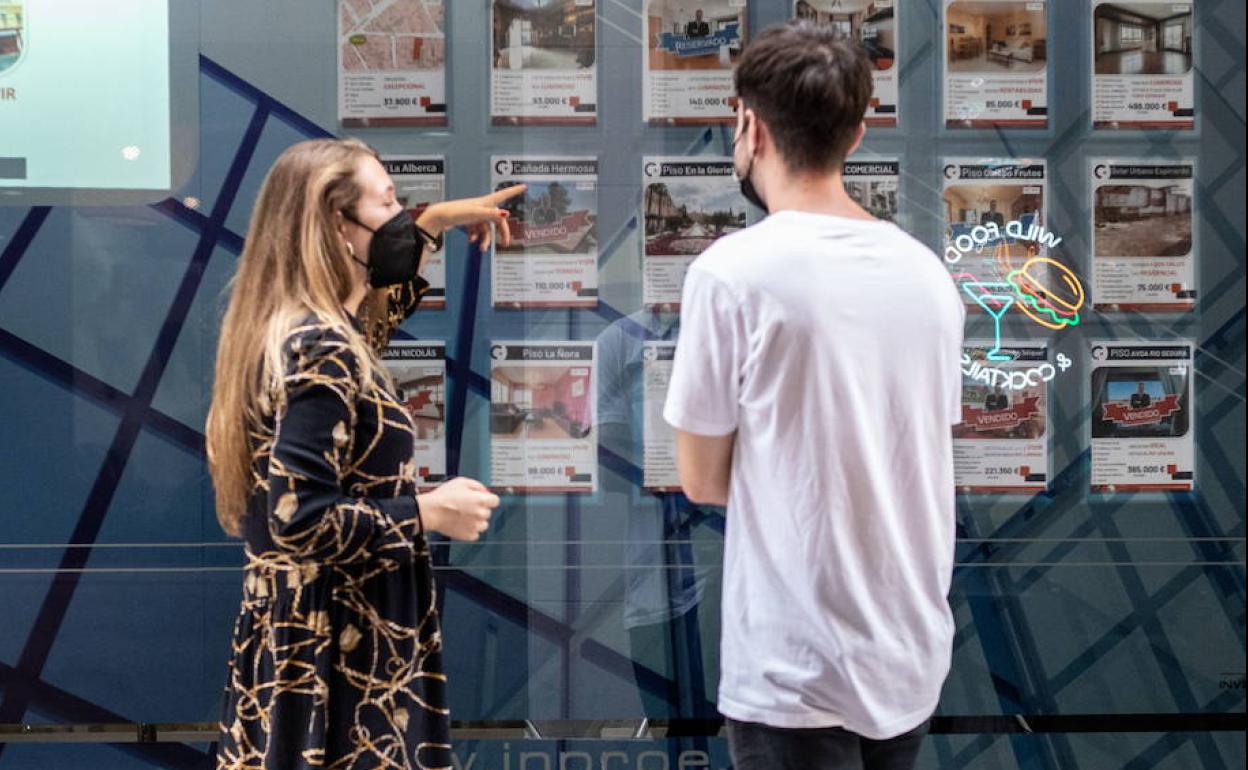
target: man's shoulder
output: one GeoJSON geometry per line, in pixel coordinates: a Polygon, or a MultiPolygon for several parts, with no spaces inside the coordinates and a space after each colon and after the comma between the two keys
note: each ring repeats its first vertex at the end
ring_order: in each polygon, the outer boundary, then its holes
{"type": "Polygon", "coordinates": [[[743,281],[748,281],[758,266],[758,257],[765,254],[765,235],[761,238],[758,231],[762,223],[722,236],[705,249],[691,264],[690,274],[699,278],[710,278],[729,286],[734,286],[743,281]]]}

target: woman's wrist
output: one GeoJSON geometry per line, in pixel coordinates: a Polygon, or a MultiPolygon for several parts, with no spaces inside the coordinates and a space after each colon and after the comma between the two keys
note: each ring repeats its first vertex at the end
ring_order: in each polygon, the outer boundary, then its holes
{"type": "Polygon", "coordinates": [[[443,512],[437,501],[436,495],[432,493],[416,494],[416,500],[422,525],[425,531],[441,531],[443,512]]]}
{"type": "Polygon", "coordinates": [[[427,207],[416,219],[416,225],[435,237],[441,236],[448,228],[445,220],[442,214],[442,203],[434,203],[427,207]]]}

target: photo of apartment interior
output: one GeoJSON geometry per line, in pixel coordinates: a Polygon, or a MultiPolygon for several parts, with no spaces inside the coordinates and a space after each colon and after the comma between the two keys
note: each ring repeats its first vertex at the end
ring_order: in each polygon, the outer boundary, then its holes
{"type": "Polygon", "coordinates": [[[493,41],[494,65],[496,69],[525,70],[572,70],[593,67],[595,60],[595,8],[591,5],[581,5],[572,0],[494,0],[493,41]]]}
{"type": "Polygon", "coordinates": [[[1094,210],[1096,257],[1168,257],[1185,256],[1191,252],[1192,240],[1191,194],[1184,185],[1151,186],[1141,184],[1105,185],[1097,188],[1094,210]]]}
{"type": "Polygon", "coordinates": [[[491,378],[491,403],[490,426],[492,436],[533,439],[581,439],[588,435],[592,427],[590,381],[589,369],[585,367],[541,367],[503,366],[494,369],[491,378]]]}
{"type": "Polygon", "coordinates": [[[23,48],[23,7],[22,3],[0,2],[0,73],[17,63],[22,54],[23,48]]]}
{"type": "Polygon", "coordinates": [[[946,48],[949,71],[954,72],[995,74],[1005,71],[1027,74],[1043,71],[1046,65],[1046,21],[1044,10],[1027,10],[1027,2],[959,2],[951,4],[947,13],[947,35],[946,48]]]}
{"type": "Polygon", "coordinates": [[[1135,75],[1183,74],[1190,70],[1192,63],[1192,15],[1190,9],[1175,13],[1173,4],[1114,3],[1098,5],[1094,14],[1095,74],[1135,75]]]}
{"type": "Polygon", "coordinates": [[[426,441],[437,440],[443,437],[445,425],[445,387],[443,374],[435,374],[396,381],[397,395],[398,400],[406,409],[413,419],[416,439],[426,441]]]}
{"type": "Polygon", "coordinates": [[[731,69],[742,51],[740,38],[725,51],[721,49],[713,53],[683,56],[660,48],[664,34],[684,39],[707,38],[724,31],[729,25],[738,25],[738,30],[745,30],[746,12],[742,7],[735,7],[727,0],[707,0],[703,2],[688,0],[653,0],[648,4],[647,21],[650,42],[648,54],[652,71],[731,69]]]}
{"type": "Polygon", "coordinates": [[[867,0],[799,0],[795,8],[795,17],[831,27],[844,37],[860,40],[877,70],[887,70],[893,66],[896,54],[894,9],[891,4],[882,8],[875,2],[867,0]]]}

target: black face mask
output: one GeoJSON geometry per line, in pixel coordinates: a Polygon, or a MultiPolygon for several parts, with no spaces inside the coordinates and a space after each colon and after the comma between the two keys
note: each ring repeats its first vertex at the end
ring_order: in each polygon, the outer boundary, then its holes
{"type": "MultiPolygon", "coordinates": [[[[768,206],[759,194],[751,179],[753,161],[751,157],[749,168],[743,173],[737,170],[735,160],[733,169],[734,175],[738,182],[742,196],[751,204],[760,209],[765,213],[769,213],[768,206]]],[[[742,131],[734,140],[734,149],[745,133],[745,126],[742,131]]]]}
{"type": "Polygon", "coordinates": [[[368,227],[349,213],[343,212],[344,218],[374,233],[369,245],[367,262],[352,254],[352,259],[367,268],[369,285],[374,288],[381,288],[410,282],[416,277],[424,247],[424,243],[408,211],[402,210],[376,229],[368,227]]]}

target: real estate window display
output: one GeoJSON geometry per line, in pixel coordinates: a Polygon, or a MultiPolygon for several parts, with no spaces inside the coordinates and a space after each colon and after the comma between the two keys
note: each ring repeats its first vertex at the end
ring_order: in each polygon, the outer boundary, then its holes
{"type": "MultiPolygon", "coordinates": [[[[657,718],[713,714],[706,703],[690,696],[696,690],[713,697],[715,672],[714,631],[717,533],[709,522],[717,522],[718,511],[692,509],[675,496],[657,497],[644,493],[623,472],[603,471],[598,490],[573,502],[558,495],[508,500],[522,514],[500,528],[499,540],[551,538],[567,545],[566,554],[552,554],[551,548],[534,545],[499,557],[500,547],[450,548],[453,563],[533,567],[533,574],[506,584],[483,569],[476,574],[509,586],[513,596],[532,600],[532,618],[562,617],[607,648],[626,651],[640,664],[629,687],[637,692],[616,703],[597,702],[585,690],[606,680],[572,653],[554,655],[541,648],[544,642],[528,641],[516,646],[534,673],[557,657],[564,671],[528,686],[509,704],[486,695],[488,675],[456,672],[481,700],[459,705],[457,713],[471,715],[526,714],[574,716],[644,712],[657,718]],[[537,574],[540,566],[566,561],[569,572],[596,558],[603,564],[630,563],[647,569],[627,572],[624,594],[613,594],[582,569],[579,588],[537,574]],[[577,619],[595,602],[626,606],[631,618],[654,622],[633,624],[577,619]],[[572,558],[574,538],[605,540],[619,534],[603,521],[613,516],[627,524],[627,551],[600,544],[584,546],[577,560],[572,558]],[[635,582],[657,564],[671,566],[680,577],[656,587],[635,582]],[[668,674],[676,693],[652,686],[655,674],[668,674]],[[698,670],[702,673],[696,686],[691,679],[698,670]]],[[[599,21],[594,33],[600,43],[593,65],[599,77],[596,102],[599,109],[596,126],[508,125],[475,134],[468,127],[479,120],[486,79],[480,75],[480,56],[465,56],[454,48],[481,48],[481,11],[449,9],[443,57],[452,64],[445,103],[452,130],[336,126],[327,118],[319,122],[337,132],[359,135],[387,152],[446,153],[451,176],[447,195],[467,194],[488,183],[487,152],[596,155],[602,163],[598,222],[604,253],[600,260],[601,304],[597,310],[548,309],[514,310],[489,308],[490,256],[479,259],[482,293],[475,300],[477,339],[601,340],[614,323],[635,346],[624,344],[623,368],[635,371],[624,379],[631,384],[646,370],[645,341],[678,337],[680,315],[671,308],[646,308],[639,276],[652,217],[647,217],[640,158],[646,155],[722,155],[730,152],[731,128],[709,119],[688,125],[640,125],[644,105],[629,91],[640,69],[639,55],[644,46],[599,21]],[[618,311],[609,324],[603,315],[618,311]]],[[[943,29],[923,29],[931,20],[916,20],[905,1],[894,4],[896,38],[875,36],[881,59],[894,58],[899,68],[921,45],[948,46],[950,65],[1023,75],[1042,58],[1050,73],[1086,75],[1073,66],[1075,47],[1102,39],[1094,31],[1102,16],[1078,9],[1084,28],[1070,31],[1053,24],[1059,3],[1048,4],[1039,23],[983,13],[984,34],[971,34],[973,22],[961,17],[943,29]]],[[[981,140],[998,156],[1004,148],[974,129],[936,129],[938,109],[903,88],[898,129],[872,129],[867,146],[901,156],[900,186],[892,189],[862,185],[873,210],[890,210],[914,226],[933,249],[943,241],[945,224],[973,225],[991,220],[991,201],[960,201],[942,208],[939,193],[939,167],[910,172],[924,166],[918,156],[942,146],[926,139],[936,134],[964,144],[981,140]]],[[[466,366],[490,381],[490,397],[456,395],[455,376],[430,391],[431,403],[453,403],[456,398],[474,399],[460,450],[460,468],[476,473],[488,468],[494,402],[516,407],[513,433],[570,433],[553,404],[541,405],[534,382],[494,379],[477,341],[466,366]]],[[[1134,70],[1166,69],[1172,54],[1180,54],[1178,67],[1193,60],[1191,23],[1169,22],[1153,33],[1144,18],[1123,26],[1116,44],[1105,48],[1107,74],[1138,74],[1134,70]],[[1136,52],[1166,54],[1127,65],[1136,52]]],[[[418,317],[408,328],[417,334],[457,342],[465,309],[466,266],[462,262],[449,268],[446,309],[418,317]]],[[[690,200],[682,217],[678,200],[669,204],[663,227],[677,228],[678,240],[697,243],[733,230],[738,224],[710,221],[718,209],[690,200]]],[[[1177,386],[1158,374],[1128,371],[1111,376],[1098,398],[1138,404],[1139,376],[1151,405],[1177,386]]],[[[631,414],[623,419],[631,436],[606,436],[607,420],[601,420],[602,443],[617,448],[616,456],[636,465],[643,463],[644,428],[631,414]]],[[[518,48],[561,49],[554,41],[575,41],[579,33],[564,21],[548,33],[532,27],[519,32],[518,48]]],[[[789,15],[789,3],[753,1],[746,12],[749,32],[789,15]]],[[[1073,230],[1092,230],[1069,200],[1051,200],[1053,222],[1062,219],[1073,230]]],[[[1153,209],[1164,204],[1170,215],[1184,213],[1183,192],[1172,187],[1160,187],[1166,202],[1140,201],[1137,206],[1153,209]]],[[[1068,408],[1079,411],[1092,405],[1070,394],[1082,389],[1073,376],[1055,385],[1068,408]]],[[[693,5],[686,4],[663,31],[680,36],[695,17],[693,5]]],[[[1005,137],[1015,146],[1032,148],[1045,144],[1022,129],[1006,129],[1005,137]]],[[[831,21],[849,33],[869,39],[869,23],[851,18],[831,21]]],[[[628,28],[628,18],[604,7],[597,14],[647,40],[640,24],[628,28]]],[[[1025,207],[1002,196],[995,205],[1003,219],[1026,215],[1025,207]]],[[[1148,138],[1131,134],[1122,145],[1144,155],[1155,151],[1148,138]]],[[[713,32],[724,32],[738,8],[729,13],[707,15],[713,32]]],[[[983,397],[994,413],[1014,406],[994,393],[983,397]]],[[[1176,129],[1175,140],[1184,151],[1196,149],[1187,135],[1176,129]]],[[[1170,259],[1183,249],[1180,243],[1152,257],[1170,259]]],[[[999,504],[968,497],[970,508],[999,504]]],[[[881,13],[885,4],[878,3],[858,14],[881,13]]],[[[1097,428],[1096,434],[1111,437],[1124,431],[1097,428]]],[[[957,686],[975,689],[969,673],[957,686]]],[[[430,44],[423,45],[421,59],[429,63],[430,44]]],[[[1096,73],[1102,73],[1102,56],[1095,58],[1096,73]]],[[[977,3],[965,2],[961,10],[974,11],[977,3]]],[[[607,401],[599,384],[599,409],[607,401]]],[[[750,211],[746,223],[758,220],[759,213],[750,211]]],[[[450,408],[441,410],[444,431],[450,408]]],[[[1114,316],[1101,321],[1116,330],[1114,316]]],[[[1127,11],[1143,17],[1143,9],[1129,7],[1127,11]]],[[[1072,11],[1074,4],[1063,4],[1060,12],[1072,11]]],[[[510,51],[500,61],[511,65],[510,51]]],[[[1162,426],[1168,434],[1174,420],[1162,426]]],[[[1083,264],[1090,277],[1091,261],[1083,264]]]]}

